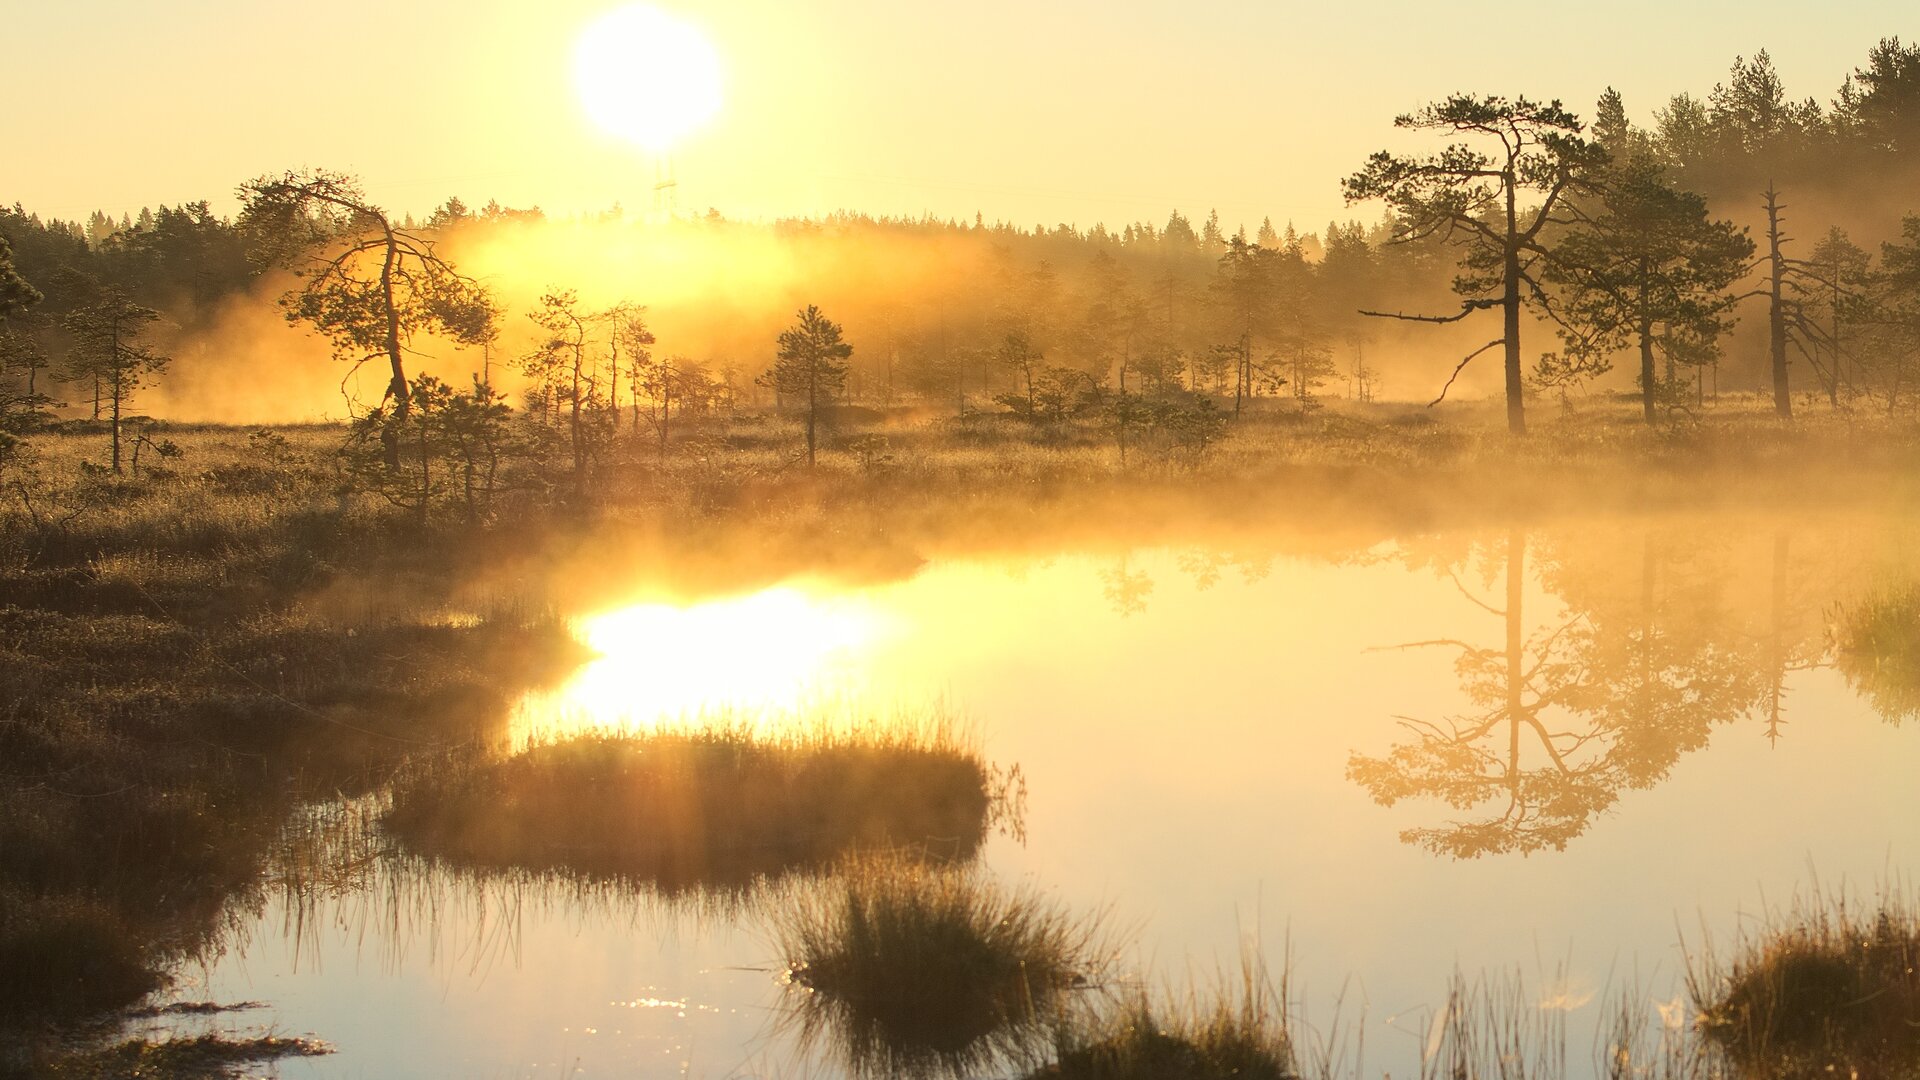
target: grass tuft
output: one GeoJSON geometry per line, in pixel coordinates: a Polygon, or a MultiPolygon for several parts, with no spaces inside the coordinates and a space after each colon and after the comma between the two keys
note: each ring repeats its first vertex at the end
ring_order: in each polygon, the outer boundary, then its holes
{"type": "Polygon", "coordinates": [[[1888,898],[1874,912],[1862,914],[1840,898],[1798,908],[1786,922],[1745,943],[1724,967],[1708,955],[1689,976],[1702,1032],[1725,1052],[1743,1074],[1760,1080],[1819,1075],[1891,1077],[1920,1077],[1920,918],[1906,899],[1888,898]]]}
{"type": "Polygon", "coordinates": [[[1837,643],[1836,664],[1852,687],[1861,692],[1884,718],[1893,723],[1920,717],[1920,584],[1910,583],[1877,594],[1842,614],[1837,643]]]}
{"type": "Polygon", "coordinates": [[[923,735],[857,731],[781,739],[760,738],[741,725],[722,725],[641,735],[594,735],[537,745],[511,758],[472,757],[423,770],[397,787],[386,827],[417,851],[460,864],[639,877],[668,892],[696,887],[737,887],[793,870],[825,867],[854,850],[911,849],[935,858],[962,861],[974,856],[987,835],[994,804],[990,771],[978,756],[932,730],[923,735]]]}
{"type": "Polygon", "coordinates": [[[1054,1062],[1031,1074],[1033,1080],[1291,1080],[1299,1076],[1278,995],[1254,954],[1242,957],[1242,984],[1237,992],[1224,984],[1213,995],[1190,994],[1184,1005],[1158,1005],[1143,991],[1133,994],[1116,1012],[1087,1024],[1061,1028],[1054,1062]]]}
{"type": "Polygon", "coordinates": [[[1104,916],[1077,918],[1035,891],[1004,888],[980,873],[867,856],[850,862],[839,876],[794,892],[777,918],[776,935],[787,960],[803,1045],[828,1037],[840,1047],[853,1070],[863,1075],[971,1075],[1003,1064],[1033,1060],[1070,1004],[1068,991],[1097,983],[1105,967],[1104,916]]]}

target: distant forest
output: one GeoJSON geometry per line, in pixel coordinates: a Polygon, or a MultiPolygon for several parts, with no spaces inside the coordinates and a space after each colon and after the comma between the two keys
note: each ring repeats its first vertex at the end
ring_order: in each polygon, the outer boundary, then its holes
{"type": "MultiPolygon", "coordinates": [[[[1223,223],[1215,213],[1092,227],[864,216],[744,223],[710,212],[651,222],[618,213],[566,219],[453,199],[420,218],[309,205],[293,216],[265,212],[259,184],[242,190],[243,213],[223,218],[204,201],[76,221],[44,217],[18,205],[0,212],[0,272],[9,258],[21,284],[0,308],[0,398],[14,427],[48,416],[96,416],[147,385],[188,418],[235,417],[207,404],[251,380],[279,388],[278,420],[327,410],[313,395],[340,378],[326,354],[364,363],[381,352],[353,334],[353,316],[313,308],[312,269],[372,229],[388,228],[485,293],[466,324],[437,318],[428,282],[400,331],[418,368],[511,390],[516,404],[554,409],[556,392],[602,408],[704,409],[775,402],[777,337],[798,308],[816,304],[853,345],[833,394],[845,404],[1062,418],[1136,396],[1200,395],[1229,412],[1264,398],[1310,409],[1326,398],[1432,400],[1447,391],[1501,389],[1499,363],[1466,361],[1504,345],[1507,391],[1517,429],[1519,398],[1632,385],[1654,420],[1727,388],[1774,390],[1785,413],[1796,395],[1897,411],[1920,403],[1920,47],[1883,39],[1828,103],[1790,96],[1765,52],[1740,59],[1704,99],[1678,94],[1638,126],[1611,90],[1584,120],[1552,103],[1455,95],[1397,122],[1432,136],[1430,157],[1378,154],[1344,182],[1357,218],[1306,231],[1284,220],[1223,223]],[[570,388],[552,384],[556,318],[578,326],[570,388]],[[122,326],[100,315],[115,303],[153,313],[122,326]],[[122,332],[144,343],[148,362],[114,354],[122,332]],[[319,375],[284,383],[275,371],[297,363],[319,375]]],[[[363,411],[407,390],[396,366],[361,387],[363,411]]]]}

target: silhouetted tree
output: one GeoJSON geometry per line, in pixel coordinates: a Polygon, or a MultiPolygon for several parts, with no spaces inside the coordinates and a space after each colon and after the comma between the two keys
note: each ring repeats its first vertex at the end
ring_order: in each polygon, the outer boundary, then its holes
{"type": "Polygon", "coordinates": [[[1830,406],[1839,407],[1843,386],[1851,395],[1855,385],[1854,371],[1859,342],[1854,339],[1862,317],[1870,280],[1871,255],[1852,242],[1845,230],[1835,227],[1815,247],[1807,261],[1808,281],[1802,303],[1802,312],[1813,339],[1808,357],[1827,387],[1830,406]]]}
{"type": "Polygon", "coordinates": [[[1698,365],[1717,356],[1718,340],[1730,327],[1729,313],[1738,298],[1730,291],[1747,270],[1754,244],[1732,223],[1709,219],[1704,198],[1671,187],[1657,163],[1643,154],[1610,173],[1606,189],[1583,223],[1562,241],[1547,266],[1546,278],[1562,290],[1559,322],[1564,351],[1543,356],[1536,376],[1548,384],[1588,377],[1608,370],[1612,352],[1637,348],[1644,418],[1653,424],[1662,386],[1668,386],[1675,363],[1698,365]],[[1656,370],[1656,357],[1664,357],[1670,379],[1662,380],[1656,370]]]}
{"type": "MultiPolygon", "coordinates": [[[[624,306],[616,309],[613,315],[613,351],[617,360],[620,350],[625,349],[625,362],[634,426],[638,428],[641,418],[642,384],[650,367],[654,362],[652,348],[657,342],[645,319],[645,307],[624,306]]],[[[664,451],[667,437],[662,427],[660,445],[664,451]]]]}
{"type": "Polygon", "coordinates": [[[354,419],[342,459],[361,487],[412,513],[422,525],[430,522],[435,505],[455,504],[470,523],[491,515],[495,498],[504,481],[503,472],[527,447],[514,434],[511,409],[500,392],[475,377],[470,392],[458,391],[430,374],[415,375],[410,388],[411,407],[404,427],[390,416],[391,403],[384,403],[354,419]],[[397,470],[386,466],[383,442],[389,430],[402,431],[402,464],[397,470]]]}
{"type": "Polygon", "coordinates": [[[576,291],[555,289],[544,294],[528,318],[546,334],[523,359],[523,371],[537,382],[548,421],[555,410],[564,407],[571,464],[570,475],[575,499],[585,496],[587,467],[600,442],[598,429],[605,421],[607,402],[601,393],[594,364],[589,357],[589,323],[592,316],[580,310],[576,291]]]}
{"type": "Polygon", "coordinates": [[[1134,288],[1123,267],[1107,252],[1099,251],[1089,265],[1089,301],[1085,317],[1082,347],[1100,378],[1109,370],[1116,372],[1118,389],[1105,404],[1107,416],[1113,425],[1122,465],[1126,464],[1129,434],[1142,417],[1135,389],[1127,384],[1138,352],[1153,332],[1153,314],[1147,299],[1134,288]]]}
{"type": "Polygon", "coordinates": [[[1727,81],[1715,85],[1707,101],[1707,120],[1724,156],[1743,155],[1765,165],[1779,166],[1787,155],[1804,150],[1820,133],[1824,122],[1819,105],[1811,99],[1791,101],[1766,49],[1749,58],[1736,57],[1727,81]]]}
{"type": "Polygon", "coordinates": [[[656,430],[658,452],[663,455],[667,452],[672,418],[677,414],[682,415],[700,401],[705,384],[709,381],[705,372],[689,358],[682,356],[664,356],[651,359],[634,369],[636,397],[643,397],[651,403],[648,418],[656,430]]]}
{"type": "Polygon", "coordinates": [[[1564,201],[1604,159],[1604,152],[1583,137],[1581,121],[1556,101],[1541,105],[1528,100],[1458,95],[1395,119],[1395,127],[1457,135],[1492,147],[1491,152],[1465,142],[1452,144],[1435,156],[1403,157],[1382,150],[1371,157],[1364,169],[1342,182],[1348,202],[1382,198],[1397,216],[1396,241],[1438,237],[1462,247],[1461,273],[1454,288],[1464,299],[1459,313],[1445,316],[1369,313],[1434,324],[1456,322],[1484,309],[1502,311],[1503,335],[1471,353],[1457,365],[1447,387],[1472,358],[1504,345],[1507,413],[1510,432],[1525,433],[1520,320],[1523,302],[1548,303],[1538,270],[1547,248],[1543,234],[1564,201]],[[1537,200],[1530,208],[1521,203],[1526,196],[1537,200]]]}
{"type": "Polygon", "coordinates": [[[1226,243],[1226,249],[1219,257],[1212,287],[1214,299],[1221,312],[1223,329],[1234,336],[1234,341],[1220,343],[1221,349],[1229,349],[1234,371],[1234,417],[1241,415],[1244,400],[1253,393],[1256,341],[1264,341],[1275,321],[1274,267],[1279,252],[1249,244],[1237,237],[1226,243]]]}
{"type": "Polygon", "coordinates": [[[161,316],[158,311],[132,302],[118,286],[103,286],[96,300],[68,314],[63,321],[74,340],[68,355],[67,378],[76,381],[89,380],[101,388],[102,397],[110,409],[111,468],[117,474],[122,472],[122,426],[125,410],[135,394],[171,362],[138,339],[161,316]]]}
{"type": "Polygon", "coordinates": [[[771,370],[772,382],[780,394],[804,399],[806,411],[805,427],[808,465],[815,464],[817,419],[820,408],[844,385],[847,369],[846,362],[852,354],[852,346],[842,339],[842,327],[825,317],[817,306],[809,305],[798,312],[795,325],[779,335],[775,367],[771,370]]]}
{"type": "Polygon", "coordinates": [[[1029,419],[1034,414],[1035,376],[1044,357],[1034,344],[1030,334],[1020,328],[1008,331],[990,352],[995,365],[1005,368],[1020,378],[1025,393],[999,395],[995,398],[1029,419]]]}
{"type": "Polygon", "coordinates": [[[1874,327],[1873,365],[1890,413],[1895,411],[1903,393],[1920,381],[1920,215],[1909,214],[1903,219],[1902,238],[1882,244],[1881,268],[1870,277],[1870,297],[1857,309],[1874,327]]]}
{"type": "Polygon", "coordinates": [[[433,242],[417,232],[400,228],[363,193],[357,181],[340,173],[313,171],[260,177],[239,187],[243,207],[240,220],[263,260],[291,267],[304,283],[282,298],[288,321],[308,324],[332,342],[336,356],[356,365],[384,358],[391,372],[381,404],[393,403],[388,418],[395,430],[381,437],[388,468],[399,468],[401,431],[410,411],[410,385],[405,371],[404,348],[415,335],[439,333],[455,339],[491,321],[450,317],[485,302],[484,290],[435,253],[433,242]]]}
{"type": "Polygon", "coordinates": [[[46,352],[31,329],[20,325],[27,310],[42,300],[44,296],[22,277],[14,268],[11,248],[4,236],[0,236],[0,457],[13,448],[18,433],[39,423],[54,402],[37,388],[37,373],[48,365],[46,352]]]}
{"type": "Polygon", "coordinates": [[[1840,131],[1857,146],[1878,154],[1909,154],[1920,149],[1920,45],[1904,46],[1898,37],[1883,38],[1869,51],[1868,66],[1855,71],[1841,89],[1835,119],[1840,131]]]}
{"type": "Polygon", "coordinates": [[[141,225],[117,231],[96,247],[103,258],[100,270],[104,278],[122,284],[137,300],[176,311],[183,320],[195,321],[208,317],[219,299],[245,291],[256,278],[258,269],[248,257],[246,237],[240,228],[214,214],[207,201],[201,200],[172,207],[162,205],[149,216],[143,212],[141,225]]]}
{"type": "Polygon", "coordinates": [[[14,265],[12,247],[4,236],[0,236],[0,327],[4,327],[9,318],[42,300],[43,295],[18,273],[14,265]]]}

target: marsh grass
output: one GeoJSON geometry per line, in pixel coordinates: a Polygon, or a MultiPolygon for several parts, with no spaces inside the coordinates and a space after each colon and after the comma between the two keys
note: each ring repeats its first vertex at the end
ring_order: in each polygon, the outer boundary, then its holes
{"type": "Polygon", "coordinates": [[[385,825],[413,850],[458,864],[555,870],[636,878],[667,892],[698,888],[737,888],[794,870],[823,868],[851,852],[879,849],[911,850],[944,862],[972,859],[988,834],[997,803],[993,772],[938,716],[919,721],[789,727],[769,735],[744,722],[708,721],[639,734],[593,734],[541,743],[505,758],[477,750],[462,758],[436,762],[399,781],[385,825]]]}
{"type": "Polygon", "coordinates": [[[1743,1076],[1764,1080],[1837,1075],[1882,1078],[1920,1077],[1920,919],[1910,895],[1889,892],[1865,910],[1842,893],[1798,902],[1737,941],[1731,954],[1718,954],[1710,945],[1690,959],[1689,987],[1702,1035],[1728,1056],[1743,1076]]]}
{"type": "MultiPolygon", "coordinates": [[[[208,937],[230,898],[255,880],[283,816],[315,792],[360,793],[482,734],[517,692],[569,663],[564,629],[539,615],[548,602],[597,592],[626,568],[668,571],[690,588],[734,589],[808,568],[847,578],[894,578],[941,554],[1034,550],[1067,542],[1176,543],[1204,531],[1285,529],[1359,549],[1402,530],[1561,514],[1698,505],[1774,505],[1788,497],[1804,510],[1911,496],[1920,441],[1911,422],[1808,411],[1790,427],[1769,419],[1762,403],[1729,398],[1723,405],[1649,431],[1621,403],[1596,400],[1561,418],[1536,410],[1536,434],[1519,443],[1500,432],[1496,408],[1342,405],[1303,415],[1262,402],[1205,454],[1139,452],[1122,468],[1112,445],[1088,426],[1056,431],[993,416],[957,423],[901,412],[846,427],[811,471],[794,465],[792,421],[744,416],[689,425],[668,453],[616,445],[591,499],[576,505],[535,487],[505,493],[484,521],[437,515],[425,525],[347,484],[336,455],[345,430],[325,425],[274,430],[153,425],[184,452],[134,476],[102,475],[100,432],[84,424],[34,435],[0,470],[0,876],[8,884],[0,947],[30,958],[77,926],[93,948],[64,950],[74,963],[25,963],[0,998],[0,1041],[26,1001],[90,1011],[137,992],[144,980],[79,977],[83,957],[134,958],[151,972],[208,937]],[[441,617],[463,588],[523,577],[539,580],[517,616],[466,623],[441,617]]],[[[752,755],[692,741],[680,751],[685,762],[746,762],[752,755]]],[[[723,807],[687,826],[693,832],[738,811],[723,807]]],[[[895,843],[920,827],[875,830],[895,843]]]]}
{"type": "Polygon", "coordinates": [[[1190,988],[1183,997],[1163,994],[1157,999],[1143,987],[1135,987],[1107,1005],[1082,1014],[1078,1021],[1056,1028],[1052,1062],[1030,1073],[1032,1080],[1291,1080],[1300,1076],[1286,1015],[1285,973],[1277,985],[1268,972],[1255,944],[1244,950],[1237,984],[1223,977],[1211,989],[1190,988]]]}
{"type": "Polygon", "coordinates": [[[291,1057],[321,1056],[331,1052],[329,1047],[315,1040],[266,1035],[250,1037],[206,1035],[154,1041],[131,1039],[103,1048],[71,1054],[39,1074],[50,1080],[125,1080],[130,1077],[145,1080],[207,1080],[218,1077],[240,1077],[242,1068],[291,1057]]]}
{"type": "MultiPolygon", "coordinates": [[[[1567,1076],[1566,1010],[1542,998],[1540,991],[1517,972],[1493,973],[1471,980],[1456,971],[1443,1006],[1431,1017],[1421,1055],[1422,1080],[1463,1080],[1480,1077],[1498,1077],[1504,1080],[1550,1080],[1567,1076]]],[[[1547,981],[1561,982],[1557,975],[1547,981]]]]}
{"type": "Polygon", "coordinates": [[[0,886],[0,972],[9,973],[0,980],[0,1015],[22,1018],[53,1018],[97,1012],[135,999],[159,987],[161,979],[150,963],[146,946],[137,933],[110,906],[76,895],[35,896],[0,886]]]}
{"type": "Polygon", "coordinates": [[[870,854],[848,861],[834,877],[790,890],[773,917],[775,941],[787,960],[789,1022],[797,1028],[802,1047],[830,1043],[859,1075],[967,1075],[1035,1060],[1071,1008],[1073,991],[1101,983],[1111,954],[1105,914],[1077,915],[1030,888],[1009,888],[976,871],[870,854]]]}
{"type": "Polygon", "coordinates": [[[167,466],[120,479],[81,467],[98,445],[89,435],[37,437],[31,462],[10,461],[0,480],[0,837],[0,1049],[37,1042],[46,1025],[87,1024],[103,1011],[128,1006],[163,982],[170,965],[217,937],[230,900],[253,885],[283,815],[316,793],[365,791],[414,754],[470,740],[503,717],[512,697],[581,659],[562,624],[537,612],[463,626],[436,623],[415,612],[377,621],[322,622],[301,609],[304,598],[337,577],[380,577],[395,567],[445,577],[460,571],[443,547],[410,539],[362,502],[340,499],[324,454],[331,430],[295,432],[269,454],[244,432],[218,429],[178,433],[188,452],[167,466]]]}
{"type": "Polygon", "coordinates": [[[1690,1002],[1683,993],[1665,1001],[1652,1000],[1645,988],[1629,983],[1612,997],[1610,1022],[1599,1035],[1596,1074],[1609,1080],[1733,1080],[1741,1073],[1716,1042],[1703,1036],[1690,1002]]]}
{"type": "Polygon", "coordinates": [[[1862,693],[1885,719],[1895,723],[1920,717],[1920,584],[1908,583],[1880,591],[1840,613],[1835,653],[1836,664],[1850,685],[1862,693]]]}

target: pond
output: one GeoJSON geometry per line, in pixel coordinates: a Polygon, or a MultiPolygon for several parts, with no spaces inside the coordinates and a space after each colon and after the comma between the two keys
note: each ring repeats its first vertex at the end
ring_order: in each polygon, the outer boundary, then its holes
{"type": "MultiPolygon", "coordinates": [[[[576,618],[579,636],[599,654],[562,685],[527,695],[501,737],[509,748],[595,730],[639,730],[702,713],[776,729],[792,714],[834,709],[852,717],[934,709],[963,718],[986,758],[1024,783],[1023,811],[980,849],[984,873],[1035,886],[1073,911],[1105,911],[1125,932],[1120,965],[1130,977],[1177,991],[1234,970],[1250,941],[1287,980],[1298,1030],[1363,1043],[1366,1074],[1412,1075],[1452,976],[1524,975],[1528,1007],[1565,1016],[1570,1072],[1581,1076],[1622,989],[1652,1014],[1676,1018],[1687,949],[1728,943],[1765,911],[1815,890],[1901,883],[1920,857],[1912,778],[1920,773],[1920,733],[1904,725],[1915,700],[1837,645],[1861,606],[1920,577],[1920,530],[1903,516],[1865,513],[1812,523],[1787,514],[1696,514],[1511,526],[1344,545],[1238,533],[1225,542],[932,560],[901,580],[847,586],[805,575],[745,593],[688,600],[667,581],[635,581],[576,618]]],[[[781,953],[753,891],[713,900],[508,875],[485,881],[386,854],[300,896],[273,890],[236,909],[226,950],[184,971],[175,998],[263,1003],[212,1023],[319,1036],[337,1053],[280,1064],[283,1076],[837,1076],[845,1069],[831,1047],[796,1040],[781,953]]]]}

